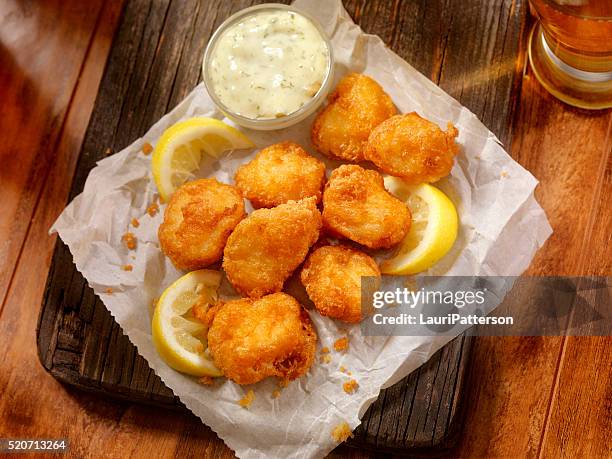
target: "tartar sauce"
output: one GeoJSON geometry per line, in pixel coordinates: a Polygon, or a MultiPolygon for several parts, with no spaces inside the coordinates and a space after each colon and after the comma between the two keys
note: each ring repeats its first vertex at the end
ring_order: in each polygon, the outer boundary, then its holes
{"type": "Polygon", "coordinates": [[[308,102],[319,90],[326,76],[330,57],[326,42],[317,28],[309,19],[293,11],[281,10],[262,10],[246,17],[228,27],[219,38],[212,52],[209,70],[213,89],[220,101],[233,112],[248,118],[259,119],[279,118],[291,114],[308,102]]]}

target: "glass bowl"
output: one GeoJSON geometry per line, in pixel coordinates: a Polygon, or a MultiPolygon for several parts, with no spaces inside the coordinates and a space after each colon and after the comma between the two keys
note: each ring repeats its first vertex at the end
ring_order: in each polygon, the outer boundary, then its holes
{"type": "Polygon", "coordinates": [[[213,34],[205,50],[202,67],[203,79],[207,90],[212,100],[227,117],[238,124],[247,128],[258,130],[272,130],[286,128],[301,121],[313,113],[322,104],[330,90],[333,80],[333,53],[331,43],[318,21],[298,9],[282,4],[268,3],[246,8],[236,13],[223,22],[213,34]],[[318,31],[323,39],[328,51],[328,61],[325,76],[319,89],[314,96],[298,109],[286,115],[275,118],[251,118],[236,112],[222,102],[215,92],[209,69],[213,53],[220,38],[228,28],[247,17],[262,11],[273,11],[280,10],[293,12],[303,17],[312,23],[318,31]]]}

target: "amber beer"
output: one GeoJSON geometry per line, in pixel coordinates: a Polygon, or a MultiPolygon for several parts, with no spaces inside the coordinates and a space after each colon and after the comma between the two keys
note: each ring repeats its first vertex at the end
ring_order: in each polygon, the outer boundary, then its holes
{"type": "Polygon", "coordinates": [[[531,35],[529,50],[531,64],[537,77],[549,91],[559,98],[571,104],[588,108],[603,108],[612,106],[612,0],[530,0],[532,11],[539,20],[531,35]]]}

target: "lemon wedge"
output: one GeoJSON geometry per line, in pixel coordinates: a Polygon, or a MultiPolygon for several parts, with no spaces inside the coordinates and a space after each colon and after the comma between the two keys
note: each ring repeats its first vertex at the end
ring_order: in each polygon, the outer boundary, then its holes
{"type": "Polygon", "coordinates": [[[458,225],[457,211],[451,200],[440,190],[429,184],[409,185],[397,178],[388,176],[384,180],[386,188],[399,199],[406,203],[412,214],[412,224],[409,232],[399,246],[393,257],[383,262],[380,267],[382,272],[387,274],[402,275],[414,274],[427,270],[444,256],[452,247],[457,237],[458,225]]]}
{"type": "Polygon", "coordinates": [[[216,299],[216,292],[221,281],[221,272],[203,269],[191,272],[181,277],[165,290],[159,300],[154,312],[152,324],[152,336],[154,344],[159,354],[168,365],[178,371],[195,376],[221,376],[221,372],[213,363],[207,352],[206,334],[207,330],[205,325],[194,317],[192,310],[193,306],[198,303],[213,303],[216,299]]]}
{"type": "Polygon", "coordinates": [[[224,151],[251,148],[255,146],[251,140],[238,130],[217,119],[200,117],[178,122],[165,130],[155,146],[152,159],[152,168],[153,176],[162,200],[166,202],[177,188],[194,176],[194,172],[200,167],[200,163],[206,155],[212,158],[218,158],[224,151]]]}

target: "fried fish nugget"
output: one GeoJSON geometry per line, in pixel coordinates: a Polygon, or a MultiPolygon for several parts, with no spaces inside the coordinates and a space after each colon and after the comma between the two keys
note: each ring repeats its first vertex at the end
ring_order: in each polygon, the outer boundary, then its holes
{"type": "Polygon", "coordinates": [[[458,146],[455,141],[459,131],[449,121],[446,133],[441,130],[436,124],[421,117],[417,113],[413,112],[408,114],[395,116],[388,119],[375,128],[370,135],[365,152],[366,159],[370,160],[383,172],[400,177],[407,182],[415,184],[426,182],[434,182],[448,175],[452,169],[454,158],[458,151],[458,146]]]}
{"type": "Polygon", "coordinates": [[[333,171],[323,193],[323,223],[325,228],[333,234],[345,237],[370,248],[388,248],[397,244],[406,236],[411,224],[411,215],[407,206],[389,193],[385,188],[382,176],[376,171],[364,169],[356,165],[343,165],[333,171]]]}
{"type": "Polygon", "coordinates": [[[223,268],[230,282],[241,294],[251,297],[258,297],[281,290],[285,281],[304,260],[310,248],[317,240],[322,226],[322,217],[316,206],[316,198],[312,197],[297,201],[291,201],[271,209],[258,209],[238,224],[228,241],[224,251],[223,268]]]}
{"type": "Polygon", "coordinates": [[[319,202],[321,198],[321,192],[325,177],[325,164],[308,154],[301,146],[292,142],[282,142],[267,147],[261,150],[251,162],[240,167],[235,176],[235,183],[245,198],[249,199],[255,208],[268,207],[274,207],[290,200],[299,200],[313,195],[319,202]]]}
{"type": "Polygon", "coordinates": [[[357,323],[363,319],[361,301],[362,285],[361,278],[365,276],[376,278],[375,285],[363,287],[372,287],[377,288],[380,282],[381,274],[376,262],[368,255],[358,250],[345,246],[330,246],[321,247],[312,252],[305,263],[300,276],[301,281],[316,308],[322,315],[350,323],[357,323]]]}
{"type": "Polygon", "coordinates": [[[161,249],[179,270],[192,270],[204,268],[221,259],[224,247],[231,232],[246,215],[242,195],[232,186],[221,183],[214,179],[202,179],[183,184],[172,196],[165,211],[163,223],[159,227],[158,233],[161,249]]]}
{"type": "Polygon", "coordinates": [[[329,105],[318,115],[313,124],[311,132],[311,140],[317,150],[328,156],[352,162],[359,162],[364,160],[364,150],[371,132],[379,124],[390,117],[397,114],[397,110],[392,101],[379,84],[371,78],[362,74],[352,73],[343,78],[329,97],[329,105]]]}
{"type": "Polygon", "coordinates": [[[214,307],[209,320],[211,324],[208,333],[208,349],[216,365],[226,377],[239,384],[252,384],[270,376],[275,376],[284,380],[293,380],[305,374],[311,366],[314,360],[317,336],[315,330],[306,310],[291,296],[284,293],[275,293],[255,300],[246,298],[222,303],[214,307]]]}

